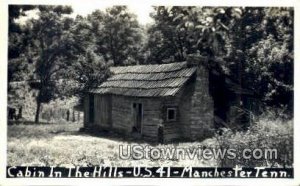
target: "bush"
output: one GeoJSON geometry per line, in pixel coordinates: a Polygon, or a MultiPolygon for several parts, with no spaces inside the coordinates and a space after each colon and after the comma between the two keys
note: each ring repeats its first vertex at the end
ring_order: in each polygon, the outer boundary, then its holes
{"type": "Polygon", "coordinates": [[[229,129],[222,129],[222,134],[215,135],[219,143],[219,147],[222,149],[235,149],[236,151],[237,158],[232,159],[218,159],[220,166],[225,167],[231,167],[237,165],[247,167],[261,166],[270,167],[289,167],[293,166],[293,120],[277,119],[271,118],[269,114],[267,115],[263,115],[257,119],[257,121],[252,124],[247,131],[243,131],[235,132],[229,129]],[[260,159],[256,159],[252,157],[248,159],[243,158],[243,149],[261,149],[263,153],[267,149],[277,149],[277,158],[264,157],[260,159]]]}

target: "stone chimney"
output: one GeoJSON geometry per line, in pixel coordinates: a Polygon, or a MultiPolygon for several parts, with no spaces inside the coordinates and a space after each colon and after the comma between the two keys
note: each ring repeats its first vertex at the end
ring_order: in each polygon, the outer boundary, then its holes
{"type": "Polygon", "coordinates": [[[187,56],[187,66],[189,67],[198,66],[202,65],[201,66],[207,67],[208,63],[208,57],[202,56],[199,54],[191,54],[187,56]]]}
{"type": "Polygon", "coordinates": [[[197,55],[189,55],[187,58],[187,63],[188,67],[197,67],[196,78],[193,86],[194,86],[192,95],[191,99],[190,122],[190,130],[189,134],[191,139],[204,139],[212,134],[214,126],[214,106],[213,99],[209,92],[209,77],[208,62],[208,58],[203,56],[197,55]]]}

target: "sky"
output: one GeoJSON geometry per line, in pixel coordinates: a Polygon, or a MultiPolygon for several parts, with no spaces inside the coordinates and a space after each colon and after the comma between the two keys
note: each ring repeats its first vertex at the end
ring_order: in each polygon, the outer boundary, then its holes
{"type": "MultiPolygon", "coordinates": [[[[74,3],[71,5],[73,9],[73,13],[72,13],[71,17],[75,18],[77,16],[75,15],[80,15],[85,16],[91,13],[97,9],[99,9],[103,11],[107,8],[113,6],[110,4],[104,4],[101,2],[93,2],[95,3],[91,3],[81,4],[83,3],[78,4],[74,3]]],[[[137,18],[140,24],[144,25],[153,22],[152,18],[149,16],[150,12],[154,9],[150,5],[137,3],[138,4],[127,4],[128,7],[131,12],[137,15],[137,18]]],[[[25,23],[27,19],[37,17],[37,12],[36,10],[32,10],[27,12],[27,16],[19,18],[18,22],[23,23],[25,23]]]]}
{"type": "MultiPolygon", "coordinates": [[[[150,23],[152,22],[152,18],[150,18],[149,14],[153,9],[150,5],[138,3],[134,4],[129,4],[128,7],[130,11],[137,15],[137,18],[140,24],[145,24],[150,23]]],[[[96,3],[87,4],[83,5],[82,3],[80,4],[72,4],[73,12],[74,10],[73,15],[81,15],[85,16],[90,13],[97,9],[104,10],[109,7],[111,7],[111,5],[101,3],[101,2],[98,3],[94,2],[96,3]]]]}

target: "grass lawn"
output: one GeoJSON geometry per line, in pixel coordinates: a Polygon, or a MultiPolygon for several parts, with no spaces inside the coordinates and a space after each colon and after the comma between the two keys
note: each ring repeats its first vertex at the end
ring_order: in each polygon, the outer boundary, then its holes
{"type": "Polygon", "coordinates": [[[79,131],[83,124],[75,123],[68,123],[64,124],[41,124],[37,125],[33,124],[8,125],[7,157],[7,162],[8,166],[96,166],[100,165],[113,166],[163,166],[197,166],[206,167],[217,166],[216,160],[205,160],[196,158],[192,160],[187,159],[161,160],[152,160],[148,159],[136,160],[122,160],[119,156],[119,145],[129,145],[139,144],[144,146],[149,145],[152,147],[185,147],[196,148],[200,145],[210,145],[216,142],[212,139],[208,139],[203,142],[188,142],[164,145],[153,145],[143,142],[138,143],[131,141],[126,141],[117,136],[100,136],[102,135],[95,136],[80,132],[79,131]]]}

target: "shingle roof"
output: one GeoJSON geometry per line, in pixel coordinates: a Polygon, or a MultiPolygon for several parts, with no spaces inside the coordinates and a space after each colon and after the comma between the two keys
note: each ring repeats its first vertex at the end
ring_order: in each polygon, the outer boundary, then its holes
{"type": "Polygon", "coordinates": [[[104,94],[110,94],[130,96],[143,97],[151,97],[174,96],[182,88],[189,78],[193,75],[196,70],[196,67],[188,68],[186,62],[179,62],[181,63],[176,63],[156,65],[142,65],[119,67],[111,67],[112,76],[109,78],[97,88],[89,91],[93,93],[104,94]]]}

